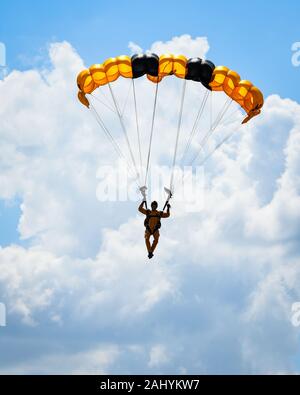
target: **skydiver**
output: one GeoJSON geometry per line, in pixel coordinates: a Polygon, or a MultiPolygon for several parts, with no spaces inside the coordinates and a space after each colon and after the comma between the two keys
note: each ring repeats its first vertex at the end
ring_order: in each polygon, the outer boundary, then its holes
{"type": "Polygon", "coordinates": [[[148,253],[148,257],[150,260],[153,256],[153,253],[158,243],[160,235],[159,230],[161,226],[161,218],[168,218],[170,215],[170,209],[171,207],[169,203],[167,205],[167,212],[161,211],[157,211],[158,204],[155,200],[151,204],[151,210],[143,208],[144,204],[146,206],[146,200],[144,199],[140,205],[138,209],[142,214],[146,215],[146,218],[144,222],[145,229],[145,241],[148,253]],[[153,241],[151,246],[150,239],[151,236],[153,236],[153,241]]]}

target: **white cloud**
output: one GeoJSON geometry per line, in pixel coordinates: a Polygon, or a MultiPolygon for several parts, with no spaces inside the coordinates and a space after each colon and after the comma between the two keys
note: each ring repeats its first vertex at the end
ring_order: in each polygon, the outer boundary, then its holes
{"type": "MultiPolygon", "coordinates": [[[[185,34],[180,36],[174,37],[170,40],[165,42],[159,41],[154,42],[148,50],[150,52],[155,53],[159,55],[166,53],[181,54],[186,56],[187,58],[194,57],[206,58],[206,55],[209,49],[209,45],[207,37],[200,37],[192,38],[189,34],[185,34]]],[[[138,53],[142,53],[143,49],[137,44],[131,41],[128,46],[132,54],[138,53]]]]}
{"type": "MultiPolygon", "coordinates": [[[[12,338],[2,337],[3,353],[0,362],[1,371],[49,372],[69,365],[72,372],[86,371],[142,373],[155,371],[163,373],[241,373],[287,372],[295,370],[291,360],[297,352],[299,334],[290,322],[290,305],[299,300],[299,181],[300,107],[298,103],[274,95],[267,98],[262,116],[255,119],[212,157],[206,165],[205,205],[201,212],[188,213],[174,200],[174,216],[164,223],[157,253],[152,262],[146,259],[141,216],[137,217],[135,205],[124,203],[99,203],[96,198],[98,165],[113,163],[114,153],[88,113],[76,100],[76,74],[84,65],[70,44],[64,42],[51,45],[49,54],[52,66],[50,70],[13,71],[0,83],[1,153],[0,165],[1,199],[20,197],[22,214],[19,224],[20,235],[29,247],[12,245],[0,248],[0,289],[8,309],[8,328],[17,328],[20,335],[17,347],[12,338]],[[36,339],[36,348],[27,346],[29,333],[42,326],[44,335],[36,339]],[[5,355],[16,355],[13,364],[5,355]],[[76,338],[76,353],[71,339],[76,338]],[[99,347],[99,342],[113,346],[99,347]]],[[[154,140],[153,163],[168,163],[172,155],[182,81],[170,77],[161,87],[154,140]]],[[[186,35],[164,42],[155,42],[149,50],[159,53],[170,51],[187,55],[205,57],[209,46],[206,38],[193,38],[186,35]]],[[[190,83],[186,99],[185,130],[189,130],[197,112],[194,103],[201,100],[202,91],[199,84],[190,83]]],[[[154,86],[141,80],[136,82],[140,102],[153,99],[154,86]]],[[[146,140],[153,108],[147,105],[141,115],[141,129],[146,140]]],[[[114,86],[123,104],[126,98],[128,81],[123,80],[114,86]]],[[[134,119],[128,102],[126,121],[134,135],[134,119]]],[[[111,123],[113,131],[120,127],[108,111],[105,120],[111,123]]],[[[119,143],[125,148],[124,142],[118,137],[119,143]]]]}
{"type": "Polygon", "coordinates": [[[164,346],[162,345],[156,345],[151,348],[150,353],[149,363],[148,364],[150,368],[155,367],[159,367],[169,361],[169,356],[168,358],[167,352],[164,346]]]}
{"type": "Polygon", "coordinates": [[[169,41],[165,42],[159,41],[152,43],[150,51],[159,54],[167,53],[182,54],[188,57],[196,57],[205,58],[208,51],[209,47],[208,41],[206,37],[196,37],[194,40],[190,35],[187,34],[179,36],[173,38],[169,41]]]}
{"type": "Polygon", "coordinates": [[[44,356],[36,360],[18,364],[12,367],[0,369],[1,374],[70,374],[79,375],[85,374],[100,375],[107,374],[107,370],[114,362],[117,358],[119,354],[119,349],[115,346],[106,346],[97,346],[95,349],[83,352],[74,353],[69,355],[57,354],[44,356]]]}
{"type": "Polygon", "coordinates": [[[143,49],[137,44],[133,42],[129,42],[128,47],[130,50],[132,55],[134,54],[138,54],[143,53],[143,49]]]}

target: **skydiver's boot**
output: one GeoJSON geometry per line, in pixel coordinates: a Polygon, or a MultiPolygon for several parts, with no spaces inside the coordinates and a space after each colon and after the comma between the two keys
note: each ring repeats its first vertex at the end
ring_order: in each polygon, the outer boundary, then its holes
{"type": "Polygon", "coordinates": [[[153,254],[151,250],[148,255],[148,257],[150,260],[153,256],[153,254]]]}

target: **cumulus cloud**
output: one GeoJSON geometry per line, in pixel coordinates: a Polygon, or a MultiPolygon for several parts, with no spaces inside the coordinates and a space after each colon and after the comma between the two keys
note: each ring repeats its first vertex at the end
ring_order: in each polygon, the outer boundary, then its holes
{"type": "Polygon", "coordinates": [[[188,33],[183,35],[179,36],[173,38],[169,41],[164,42],[160,41],[154,42],[151,46],[151,52],[158,53],[158,54],[167,53],[183,54],[188,57],[196,57],[205,58],[207,53],[209,49],[208,39],[205,37],[196,37],[194,40],[188,33]]]}
{"type": "MultiPolygon", "coordinates": [[[[182,35],[173,37],[171,40],[165,42],[159,41],[154,42],[148,50],[150,52],[158,54],[168,53],[181,54],[185,55],[187,57],[196,57],[205,58],[207,53],[209,49],[209,45],[207,37],[199,37],[193,38],[187,34],[182,35]]],[[[143,49],[136,43],[130,42],[128,46],[132,53],[133,54],[138,53],[142,53],[143,49]]]]}
{"type": "Polygon", "coordinates": [[[45,356],[33,361],[28,361],[25,363],[21,363],[9,369],[0,369],[0,374],[82,374],[87,374],[100,375],[107,374],[107,370],[111,364],[113,364],[119,353],[118,347],[105,345],[106,346],[97,346],[95,349],[83,352],[74,353],[70,355],[57,354],[45,356]]]}
{"type": "Polygon", "coordinates": [[[129,42],[128,47],[131,50],[131,54],[138,54],[143,53],[143,49],[137,44],[133,42],[129,42]]]}
{"type": "MultiPolygon", "coordinates": [[[[50,373],[55,370],[72,372],[145,373],[270,373],[295,371],[293,359],[297,352],[299,334],[291,323],[291,306],[299,297],[299,192],[300,104],[274,95],[267,98],[263,113],[222,146],[205,165],[204,208],[198,212],[186,212],[179,202],[174,201],[174,215],[163,228],[158,252],[151,264],[146,260],[141,217],[137,216],[133,203],[102,203],[97,200],[97,171],[101,165],[113,163],[114,150],[98,130],[88,111],[76,102],[76,75],[84,66],[83,61],[68,42],[52,44],[49,50],[51,69],[11,72],[0,84],[1,151],[0,166],[1,198],[8,200],[17,197],[21,200],[20,237],[28,246],[12,245],[0,248],[0,288],[8,313],[8,325],[0,340],[3,351],[0,360],[1,372],[50,373]]],[[[156,132],[154,139],[153,163],[166,164],[172,159],[174,135],[177,125],[181,80],[171,78],[163,82],[159,97],[156,132]]],[[[156,42],[148,49],[156,53],[171,52],[206,58],[209,47],[207,39],[184,35],[165,42],[156,42]]],[[[153,102],[154,85],[142,80],[136,82],[143,142],[147,138],[153,107],[141,107],[142,100],[153,102]]],[[[198,84],[190,83],[186,99],[184,129],[190,130],[203,94],[198,84]]],[[[114,88],[121,103],[125,105],[124,117],[132,140],[135,134],[135,118],[130,108],[132,101],[126,101],[129,81],[122,80],[114,88]]],[[[106,111],[105,120],[116,133],[116,139],[125,152],[126,147],[117,117],[110,111],[106,111]]],[[[216,139],[230,131],[230,124],[216,131],[216,139]]],[[[104,89],[105,104],[114,105],[104,89]]],[[[137,44],[130,43],[129,48],[138,52],[137,44]]],[[[215,107],[221,106],[221,100],[216,99],[215,107]]],[[[202,122],[210,122],[207,115],[202,122]]]]}
{"type": "Polygon", "coordinates": [[[167,355],[167,352],[164,346],[162,345],[156,345],[152,347],[150,351],[150,355],[149,364],[148,362],[149,367],[158,367],[161,365],[165,364],[169,359],[167,355]]]}

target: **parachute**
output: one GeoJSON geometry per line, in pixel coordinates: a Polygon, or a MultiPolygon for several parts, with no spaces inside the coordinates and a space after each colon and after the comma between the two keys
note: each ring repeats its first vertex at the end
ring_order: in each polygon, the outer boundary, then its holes
{"type": "MultiPolygon", "coordinates": [[[[77,80],[79,101],[86,107],[91,110],[99,125],[114,147],[118,155],[124,159],[136,176],[141,192],[145,197],[153,143],[154,130],[165,128],[155,124],[159,97],[159,87],[170,75],[182,81],[181,94],[172,97],[169,104],[164,103],[164,109],[165,113],[174,108],[178,96],[180,101],[178,108],[177,126],[174,138],[174,145],[170,185],[166,190],[170,199],[174,190],[174,168],[178,159],[178,149],[180,141],[180,134],[183,129],[188,129],[183,124],[183,116],[186,92],[189,84],[193,84],[193,92],[203,91],[202,98],[196,97],[189,107],[189,115],[187,115],[190,132],[185,132],[186,143],[182,152],[182,160],[186,157],[192,146],[196,135],[201,135],[199,147],[190,164],[195,162],[211,137],[215,135],[222,122],[225,122],[225,115],[232,103],[236,104],[238,113],[242,109],[247,116],[243,115],[242,126],[260,113],[264,102],[263,93],[248,80],[243,80],[238,73],[225,66],[216,66],[210,61],[197,57],[189,59],[182,55],[166,54],[158,55],[150,53],[128,56],[124,55],[108,59],[100,64],[95,64],[79,73],[77,80]],[[138,105],[136,81],[145,80],[145,76],[149,84],[154,84],[153,101],[143,105],[143,111],[151,107],[152,113],[148,123],[150,130],[147,140],[141,133],[141,122],[139,118],[140,111],[138,105]],[[104,120],[106,112],[113,112],[118,119],[127,146],[126,155],[116,137],[104,120]],[[121,78],[132,81],[127,93],[124,97],[125,88],[121,86],[121,95],[125,103],[122,109],[115,90],[115,85],[121,78]],[[212,114],[212,105],[213,95],[218,92],[223,92],[223,98],[225,102],[220,108],[214,120],[212,114]],[[132,117],[135,121],[134,127],[126,125],[124,113],[129,99],[127,99],[132,91],[132,117]],[[211,96],[209,123],[206,132],[200,121],[204,114],[209,112],[207,106],[211,96]],[[145,144],[146,140],[148,147],[147,155],[142,155],[142,148],[145,144]],[[101,103],[101,115],[96,107],[95,100],[101,103]],[[136,131],[133,143],[132,128],[136,131]],[[191,115],[193,108],[197,109],[196,113],[191,115]],[[144,169],[143,165],[143,159],[147,161],[144,169]],[[101,97],[95,95],[99,90],[101,97]],[[108,93],[111,99],[106,98],[108,93]],[[106,87],[107,92],[103,93],[106,87]]],[[[201,165],[232,136],[232,132],[217,142],[210,153],[203,158],[201,165]]],[[[160,140],[164,136],[160,135],[160,140]]]]}

